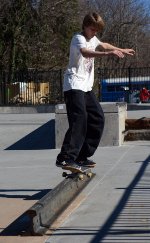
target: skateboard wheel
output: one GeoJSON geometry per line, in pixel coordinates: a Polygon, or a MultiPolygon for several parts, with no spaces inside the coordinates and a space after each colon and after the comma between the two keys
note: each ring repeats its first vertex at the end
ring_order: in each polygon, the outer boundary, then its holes
{"type": "Polygon", "coordinates": [[[83,180],[84,176],[83,178],[83,175],[79,175],[79,179],[82,180],[83,180]]]}
{"type": "Polygon", "coordinates": [[[91,172],[86,175],[90,178],[92,177],[92,173],[91,172]]]}
{"type": "Polygon", "coordinates": [[[66,171],[65,173],[64,171],[62,174],[63,177],[66,177],[67,175],[66,171]]]}

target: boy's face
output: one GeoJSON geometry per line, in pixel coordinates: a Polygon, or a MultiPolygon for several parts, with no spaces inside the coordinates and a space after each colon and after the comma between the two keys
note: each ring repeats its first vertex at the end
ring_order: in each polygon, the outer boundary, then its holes
{"type": "Polygon", "coordinates": [[[83,33],[86,38],[89,39],[93,38],[98,32],[98,28],[96,28],[96,27],[92,25],[87,27],[85,25],[84,28],[83,33]]]}

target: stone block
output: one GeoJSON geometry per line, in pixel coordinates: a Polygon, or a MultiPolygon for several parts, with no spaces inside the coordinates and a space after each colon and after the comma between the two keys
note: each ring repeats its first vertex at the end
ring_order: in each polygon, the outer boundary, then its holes
{"type": "MultiPolygon", "coordinates": [[[[105,125],[102,137],[99,146],[119,146],[123,144],[124,138],[125,124],[125,120],[127,117],[127,104],[123,102],[118,103],[114,102],[109,102],[111,103],[101,103],[102,108],[104,112],[105,120],[105,125]]],[[[65,134],[68,128],[68,123],[65,104],[58,104],[60,105],[56,105],[55,110],[56,115],[55,122],[55,142],[56,148],[60,148],[62,144],[65,134]]]]}

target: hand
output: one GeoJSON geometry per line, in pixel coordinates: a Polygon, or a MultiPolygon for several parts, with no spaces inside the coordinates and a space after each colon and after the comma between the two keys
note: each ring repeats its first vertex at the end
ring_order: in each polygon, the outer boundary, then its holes
{"type": "Polygon", "coordinates": [[[135,53],[136,52],[132,49],[122,49],[121,51],[125,54],[130,55],[134,55],[135,53]]]}
{"type": "Polygon", "coordinates": [[[111,51],[107,54],[114,55],[120,58],[124,58],[124,55],[122,51],[120,50],[115,50],[111,51]]]}

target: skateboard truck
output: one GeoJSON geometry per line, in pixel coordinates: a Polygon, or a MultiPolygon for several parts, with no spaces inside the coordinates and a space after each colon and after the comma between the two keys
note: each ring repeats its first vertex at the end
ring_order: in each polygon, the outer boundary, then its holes
{"type": "Polygon", "coordinates": [[[87,171],[79,172],[74,172],[70,173],[64,172],[62,174],[63,177],[68,178],[75,178],[73,177],[77,176],[79,180],[83,180],[84,179],[84,175],[88,176],[90,179],[92,177],[92,173],[90,169],[87,169],[87,171]]]}

